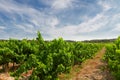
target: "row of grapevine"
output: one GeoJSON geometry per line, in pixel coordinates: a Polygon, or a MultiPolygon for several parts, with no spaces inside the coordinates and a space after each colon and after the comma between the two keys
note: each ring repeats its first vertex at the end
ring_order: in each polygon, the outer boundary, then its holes
{"type": "Polygon", "coordinates": [[[68,73],[73,65],[78,64],[80,64],[85,60],[92,57],[102,46],[99,44],[88,43],[76,42],[67,42],[62,39],[62,38],[51,40],[53,41],[47,41],[49,42],[44,41],[40,33],[39,31],[36,40],[30,40],[30,41],[25,39],[21,40],[9,39],[11,40],[0,42],[0,64],[3,65],[8,65],[10,62],[14,64],[15,63],[19,64],[20,66],[15,72],[11,73],[11,75],[16,77],[17,79],[21,77],[22,77],[21,74],[26,72],[29,70],[33,70],[32,73],[32,74],[29,78],[29,80],[56,80],[58,75],[58,74],[63,73],[68,73]]]}
{"type": "Polygon", "coordinates": [[[104,57],[104,58],[108,64],[108,68],[109,68],[111,73],[115,78],[116,80],[120,80],[120,37],[118,37],[118,39],[112,44],[107,44],[106,47],[106,53],[104,57]]]}

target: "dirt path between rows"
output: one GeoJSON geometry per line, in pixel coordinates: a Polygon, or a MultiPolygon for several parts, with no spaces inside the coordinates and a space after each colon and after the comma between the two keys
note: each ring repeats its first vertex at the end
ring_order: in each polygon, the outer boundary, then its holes
{"type": "Polygon", "coordinates": [[[107,69],[107,66],[106,68],[107,64],[102,60],[103,55],[104,57],[105,51],[105,46],[104,49],[103,47],[101,51],[100,49],[100,53],[99,51],[93,59],[88,59],[90,60],[84,61],[86,62],[82,64],[82,69],[81,67],[80,71],[76,74],[77,75],[70,80],[114,80],[111,75],[107,69]]]}
{"type": "Polygon", "coordinates": [[[12,78],[9,73],[0,73],[0,80],[15,80],[13,76],[12,78]]]}

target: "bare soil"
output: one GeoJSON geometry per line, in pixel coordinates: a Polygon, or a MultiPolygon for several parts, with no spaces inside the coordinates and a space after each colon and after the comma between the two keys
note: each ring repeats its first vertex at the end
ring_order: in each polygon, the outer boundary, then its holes
{"type": "Polygon", "coordinates": [[[14,77],[12,77],[8,74],[10,73],[0,73],[0,80],[14,80],[14,77]]]}
{"type": "Polygon", "coordinates": [[[102,48],[102,50],[100,50],[100,53],[99,51],[93,59],[90,59],[86,61],[82,64],[82,67],[78,73],[71,79],[69,80],[114,80],[114,79],[111,75],[108,69],[107,68],[107,63],[105,63],[102,59],[105,53],[105,48],[102,48]]]}
{"type": "Polygon", "coordinates": [[[12,71],[12,72],[16,70],[19,66],[19,64],[15,64],[13,68],[13,63],[9,63],[8,66],[8,71],[6,72],[3,71],[2,66],[0,66],[0,80],[15,80],[15,78],[10,76],[9,72],[12,71]]]}
{"type": "MultiPolygon", "coordinates": [[[[0,73],[0,80],[15,80],[15,78],[10,76],[8,72],[4,73],[0,73]]],[[[18,79],[20,80],[29,80],[30,75],[32,74],[32,70],[30,70],[26,73],[22,73],[21,75],[23,77],[18,79]]]]}

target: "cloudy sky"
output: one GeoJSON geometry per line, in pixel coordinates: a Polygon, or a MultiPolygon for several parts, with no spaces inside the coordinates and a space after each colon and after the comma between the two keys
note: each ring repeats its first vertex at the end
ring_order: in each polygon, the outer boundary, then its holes
{"type": "Polygon", "coordinates": [[[56,38],[61,37],[62,37],[67,40],[82,40],[91,39],[114,38],[120,35],[120,0],[0,0],[0,39],[7,39],[11,38],[24,39],[22,38],[32,39],[36,37],[36,34],[38,30],[40,31],[44,39],[48,39],[47,40],[56,38]]]}

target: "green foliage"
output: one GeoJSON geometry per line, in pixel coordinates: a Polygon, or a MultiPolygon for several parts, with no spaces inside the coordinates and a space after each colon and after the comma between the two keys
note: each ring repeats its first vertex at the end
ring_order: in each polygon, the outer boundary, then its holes
{"type": "Polygon", "coordinates": [[[104,56],[106,61],[108,62],[108,66],[111,72],[115,78],[116,80],[120,80],[120,37],[118,37],[118,39],[114,42],[116,43],[106,45],[106,52],[105,56],[104,56]]]}
{"type": "Polygon", "coordinates": [[[117,49],[120,49],[120,35],[115,42],[117,49]]]}
{"type": "Polygon", "coordinates": [[[41,45],[44,41],[40,32],[38,30],[37,35],[37,40],[38,40],[41,45]]]}
{"type": "MultiPolygon", "coordinates": [[[[42,37],[40,33],[38,31],[36,40],[32,40],[30,41],[25,39],[21,40],[10,39],[8,42],[4,42],[1,44],[0,45],[0,63],[2,64],[11,62],[20,64],[20,66],[13,74],[12,72],[12,76],[14,76],[18,78],[22,75],[21,74],[26,72],[30,70],[34,70],[33,71],[29,79],[30,80],[58,80],[58,75],[62,73],[66,73],[70,72],[71,68],[74,64],[78,64],[83,62],[83,61],[87,59],[92,58],[97,51],[101,48],[101,45],[99,44],[90,43],[74,42],[67,42],[62,39],[63,38],[55,39],[49,42],[45,42],[42,37]],[[6,57],[4,61],[3,57],[6,57]],[[5,45],[5,49],[4,47],[5,45]]],[[[119,51],[118,52],[119,54],[119,51]]]]}
{"type": "Polygon", "coordinates": [[[9,66],[8,67],[9,62],[13,62],[13,59],[16,58],[17,55],[11,50],[9,48],[5,47],[4,48],[0,48],[0,65],[3,65],[3,69],[5,72],[9,70],[8,68],[9,66]]]}
{"type": "Polygon", "coordinates": [[[5,64],[13,61],[11,60],[16,57],[16,55],[13,51],[8,48],[5,47],[5,48],[0,49],[0,56],[1,60],[0,58],[0,64],[5,64]]]}
{"type": "Polygon", "coordinates": [[[101,48],[100,45],[96,44],[89,43],[85,44],[87,43],[77,42],[75,44],[74,42],[74,47],[73,51],[74,57],[74,64],[79,64],[77,63],[81,64],[84,60],[91,58],[92,58],[93,55],[101,48]]]}

